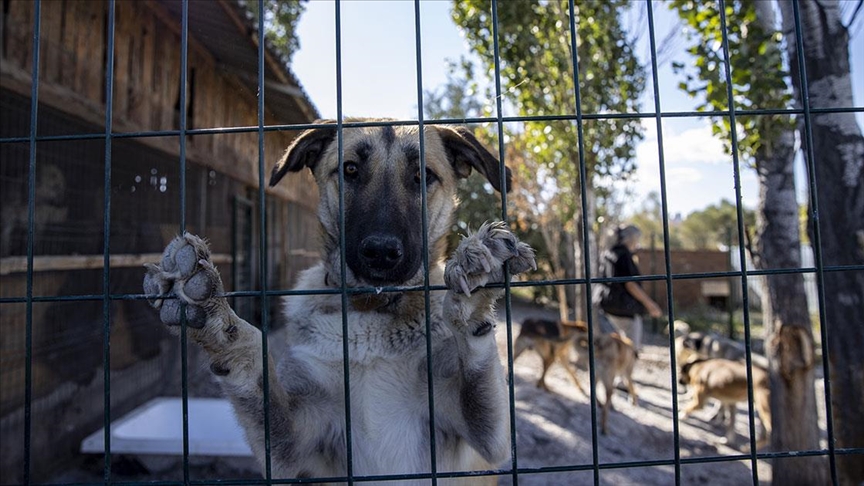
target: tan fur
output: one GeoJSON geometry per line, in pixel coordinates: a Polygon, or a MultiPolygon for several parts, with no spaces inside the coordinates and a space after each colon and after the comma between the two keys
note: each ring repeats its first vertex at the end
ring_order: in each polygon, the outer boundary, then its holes
{"type": "Polygon", "coordinates": [[[601,433],[605,435],[607,431],[607,423],[608,413],[612,408],[612,397],[614,390],[614,382],[616,377],[620,377],[627,387],[631,400],[634,405],[638,404],[638,396],[632,378],[632,374],[637,355],[631,341],[627,338],[616,333],[601,333],[594,336],[594,354],[596,366],[596,378],[598,383],[603,383],[605,392],[605,400],[602,405],[601,424],[601,433]]]}
{"type": "MultiPolygon", "coordinates": [[[[682,411],[684,417],[704,407],[710,397],[720,401],[723,407],[731,412],[728,419],[726,439],[731,442],[734,438],[735,404],[748,401],[747,374],[746,365],[742,362],[719,358],[699,360],[686,364],[679,375],[679,383],[692,387],[692,400],[682,411]]],[[[759,367],[752,367],[754,407],[758,413],[766,433],[757,445],[764,445],[771,432],[770,390],[768,373],[759,367]]]]}

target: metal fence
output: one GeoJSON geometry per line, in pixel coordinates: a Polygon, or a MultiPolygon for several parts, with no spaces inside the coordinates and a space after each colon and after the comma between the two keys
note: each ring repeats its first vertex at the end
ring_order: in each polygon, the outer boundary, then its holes
{"type": "MultiPolygon", "coordinates": [[[[227,133],[225,129],[187,129],[186,111],[180,110],[180,130],[127,133],[116,132],[112,124],[112,104],[114,84],[114,55],[107,55],[108,68],[104,84],[106,105],[104,132],[46,136],[38,133],[41,1],[35,0],[29,135],[0,139],[0,144],[29,144],[27,263],[27,283],[25,296],[2,298],[0,304],[26,304],[24,436],[23,484],[32,484],[31,455],[38,453],[31,446],[33,394],[32,390],[33,304],[67,300],[102,302],[103,369],[110,370],[111,302],[145,300],[144,294],[111,293],[111,234],[113,141],[126,138],[161,136],[179,137],[180,209],[178,231],[186,230],[186,136],[203,136],[227,133]],[[38,296],[33,293],[36,174],[38,143],[53,140],[104,140],[103,260],[102,294],[38,296]]],[[[743,290],[748,379],[750,374],[750,323],[746,303],[749,276],[792,272],[815,276],[820,285],[828,271],[864,271],[861,267],[831,267],[823,264],[820,246],[815,246],[814,265],[796,269],[757,271],[746,266],[743,216],[738,206],[739,261],[745,262],[739,270],[677,275],[671,271],[662,123],[665,118],[726,116],[734,127],[736,115],[785,114],[799,116],[804,119],[805,133],[810,133],[811,113],[825,111],[805,105],[799,109],[771,110],[738,110],[731,101],[727,112],[663,112],[658,84],[657,48],[652,1],[646,2],[650,42],[654,112],[617,114],[582,113],[579,83],[580,63],[573,0],[568,1],[573,72],[576,113],[541,117],[503,116],[498,35],[497,3],[492,0],[492,30],[495,64],[496,117],[424,120],[422,86],[420,1],[415,0],[418,112],[416,121],[376,122],[346,122],[342,115],[342,68],[340,3],[336,3],[335,17],[336,33],[337,139],[341,160],[342,130],[353,127],[393,125],[426,125],[476,123],[494,123],[501,134],[505,123],[542,120],[570,122],[576,124],[579,156],[584,161],[583,122],[616,118],[652,119],[656,122],[666,263],[664,273],[639,277],[638,281],[658,281],[666,285],[670,321],[675,319],[672,290],[674,280],[717,277],[739,279],[743,290]]],[[[864,453],[864,448],[839,449],[834,446],[829,375],[826,371],[824,400],[828,409],[827,449],[757,452],[752,387],[749,391],[750,454],[682,458],[677,419],[673,418],[674,456],[670,459],[616,463],[601,462],[598,455],[597,407],[591,409],[593,455],[589,463],[533,468],[520,467],[516,438],[516,418],[512,346],[508,346],[509,405],[512,461],[498,470],[465,473],[437,472],[433,455],[429,474],[366,477],[354,475],[351,465],[351,441],[348,435],[348,476],[324,479],[351,483],[406,479],[430,479],[433,484],[439,479],[484,475],[507,477],[517,484],[521,475],[584,471],[592,473],[594,485],[601,483],[600,472],[607,469],[665,466],[674,467],[676,484],[681,484],[681,466],[711,462],[750,461],[753,485],[759,483],[757,460],[811,456],[828,456],[833,484],[837,484],[836,455],[864,453]]],[[[268,354],[266,337],[271,328],[267,301],[293,292],[268,288],[267,218],[264,173],[264,158],[275,156],[264,152],[264,134],[273,131],[301,131],[314,125],[269,125],[264,123],[264,79],[266,43],[263,38],[258,41],[258,126],[226,129],[232,133],[257,133],[259,142],[258,159],[260,179],[258,197],[259,258],[259,292],[228,292],[228,297],[254,297],[261,301],[262,354],[268,354]]],[[[181,327],[182,384],[184,423],[183,481],[154,481],[142,484],[213,484],[212,480],[193,480],[189,475],[187,333],[185,325],[181,327]]],[[[591,262],[586,252],[584,263],[586,278],[503,283],[507,321],[507,339],[512,342],[510,289],[517,287],[548,285],[584,285],[590,297],[592,284],[613,280],[592,278],[591,262]]],[[[104,484],[125,484],[112,478],[111,428],[112,424],[110,372],[104,374],[104,484]]],[[[289,479],[272,477],[270,458],[269,416],[265,419],[267,460],[263,480],[219,480],[219,484],[281,484],[313,482],[317,479],[289,479]]],[[[728,97],[732,98],[725,9],[720,8],[728,97]]],[[[740,168],[735,130],[731,131],[736,200],[741,201],[740,168]]],[[[819,317],[822,331],[822,365],[827,371],[829,362],[825,340],[824,293],[818,292],[819,317]]],[[[188,2],[183,0],[181,63],[186,67],[188,48],[188,2]]],[[[108,12],[107,53],[114,53],[114,22],[115,0],[110,0],[108,12]]],[[[376,289],[352,289],[341,287],[343,308],[347,308],[349,295],[376,289]]],[[[426,292],[426,296],[444,287],[429,285],[428,276],[423,287],[397,290],[426,292]]],[[[796,30],[799,56],[803,62],[802,37],[796,2],[796,30]]],[[[588,248],[590,228],[583,213],[583,246],[588,248]]],[[[596,403],[594,367],[590,367],[591,402],[596,403]]],[[[268,406],[268,368],[264,366],[265,410],[268,406]]],[[[499,137],[498,148],[501,163],[505,163],[504,137],[499,137]]],[[[507,196],[504,192],[500,217],[507,222],[507,196]]],[[[350,432],[350,394],[346,393],[347,428],[350,432]]],[[[806,158],[812,182],[814,154],[808,153],[806,158]]],[[[588,313],[589,340],[593,339],[595,324],[588,313]]],[[[345,388],[350,387],[346,343],[345,388]]],[[[187,86],[187,69],[182,69],[180,86],[187,86]]],[[[584,163],[579,168],[581,181],[588,180],[584,163]]],[[[263,37],[265,19],[260,16],[258,34],[263,37]]],[[[181,90],[180,106],[186,106],[186,89],[181,90]]],[[[801,81],[807,92],[807,75],[802,68],[801,81]]],[[[583,210],[587,207],[586,190],[581,192],[583,210]]],[[[672,414],[677,417],[677,400],[672,399],[672,414]]],[[[264,0],[258,0],[258,12],[265,10],[264,0]]],[[[672,378],[672,395],[677,395],[676,382],[672,378]]],[[[812,211],[818,211],[818,201],[814,196],[812,211]]],[[[426,192],[423,185],[424,229],[426,192]]],[[[674,349],[674,339],[669,335],[669,350],[674,349]]],[[[673,370],[675,366],[675,353],[670,351],[673,370]]],[[[589,346],[590,360],[594,361],[594,352],[589,346]]],[[[343,328],[349,325],[343,312],[343,328]]],[[[849,106],[847,111],[864,111],[849,106]]],[[[426,164],[421,149],[421,166],[426,164]]]]}

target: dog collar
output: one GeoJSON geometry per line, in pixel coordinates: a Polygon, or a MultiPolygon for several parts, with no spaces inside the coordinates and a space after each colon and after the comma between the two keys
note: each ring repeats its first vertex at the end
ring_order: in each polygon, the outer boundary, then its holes
{"type": "MultiPolygon", "coordinates": [[[[401,299],[402,293],[370,293],[366,294],[359,294],[351,296],[349,300],[352,306],[356,311],[363,312],[382,310],[387,307],[397,304],[401,299]]],[[[332,286],[329,272],[324,275],[324,282],[327,287],[332,286]]]]}

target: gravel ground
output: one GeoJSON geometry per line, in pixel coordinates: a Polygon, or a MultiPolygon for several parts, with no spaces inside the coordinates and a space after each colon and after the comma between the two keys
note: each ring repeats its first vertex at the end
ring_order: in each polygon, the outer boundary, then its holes
{"type": "MultiPolygon", "coordinates": [[[[517,467],[533,471],[518,476],[519,485],[593,484],[593,469],[575,472],[556,472],[555,468],[578,465],[590,467],[594,462],[590,400],[573,386],[563,369],[554,365],[547,376],[550,393],[534,387],[542,369],[539,355],[527,351],[514,365],[517,467]],[[551,468],[554,472],[533,472],[538,468],[551,468]]],[[[617,391],[613,399],[615,410],[610,413],[608,436],[597,435],[597,460],[600,465],[599,478],[602,484],[666,485],[675,483],[675,469],[673,465],[638,467],[609,467],[616,463],[672,460],[675,456],[674,424],[667,336],[648,335],[634,374],[639,397],[639,406],[632,405],[624,391],[617,391]]],[[[749,435],[746,408],[739,407],[737,425],[738,439],[731,447],[721,443],[723,430],[705,422],[711,411],[704,410],[687,419],[678,421],[680,458],[731,456],[749,453],[749,435]]],[[[751,461],[743,460],[680,465],[681,484],[739,485],[752,483],[751,461]]],[[[148,458],[116,457],[112,479],[116,481],[131,480],[183,480],[182,463],[173,458],[148,458]]],[[[256,478],[251,460],[230,462],[211,458],[196,458],[190,464],[190,478],[194,480],[256,478]]],[[[75,467],[53,478],[52,483],[102,481],[102,458],[84,459],[75,467]]],[[[513,300],[511,308],[514,339],[523,318],[530,316],[556,318],[557,312],[513,300]]],[[[220,392],[208,373],[201,371],[191,380],[190,396],[213,396],[220,392]]],[[[497,335],[502,356],[506,356],[507,335],[502,307],[497,335]]],[[[763,484],[770,483],[771,469],[767,461],[758,461],[758,481],[763,484]]],[[[582,383],[587,389],[589,374],[584,369],[578,372],[582,383]]],[[[498,482],[503,485],[513,484],[513,476],[504,476],[498,482]]],[[[192,364],[190,370],[206,370],[205,366],[192,364]]],[[[277,343],[281,337],[277,331],[271,338],[277,343]]],[[[193,352],[192,360],[203,360],[202,356],[193,352]]],[[[679,399],[679,407],[686,402],[682,394],[679,399]]],[[[821,389],[821,379],[816,388],[821,389]]]]}

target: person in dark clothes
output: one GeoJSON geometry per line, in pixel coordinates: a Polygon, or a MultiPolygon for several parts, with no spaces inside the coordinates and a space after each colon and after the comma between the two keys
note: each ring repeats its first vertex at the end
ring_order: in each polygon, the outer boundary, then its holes
{"type": "MultiPolygon", "coordinates": [[[[643,330],[642,315],[646,313],[652,317],[662,317],[662,310],[647,294],[638,282],[629,281],[597,284],[592,301],[598,310],[600,326],[603,332],[617,332],[629,338],[638,352],[641,348],[643,330]]],[[[602,254],[600,266],[600,277],[606,278],[639,276],[640,272],[632,254],[638,249],[641,232],[635,225],[618,226],[615,232],[615,245],[602,254]]]]}

